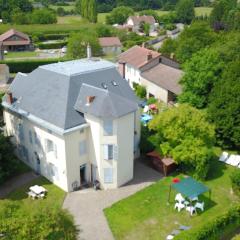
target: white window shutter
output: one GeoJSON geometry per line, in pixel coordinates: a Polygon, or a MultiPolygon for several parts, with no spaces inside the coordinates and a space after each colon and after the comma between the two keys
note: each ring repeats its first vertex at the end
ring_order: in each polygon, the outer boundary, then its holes
{"type": "Polygon", "coordinates": [[[54,151],[55,157],[57,160],[57,146],[58,145],[54,144],[54,151]]]}
{"type": "Polygon", "coordinates": [[[108,155],[108,145],[104,145],[104,159],[107,160],[108,160],[109,156],[108,155]]]}

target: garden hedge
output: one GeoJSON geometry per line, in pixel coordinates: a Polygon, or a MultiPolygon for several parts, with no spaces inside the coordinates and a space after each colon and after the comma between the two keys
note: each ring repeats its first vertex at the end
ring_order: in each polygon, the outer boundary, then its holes
{"type": "MultiPolygon", "coordinates": [[[[40,59],[42,60],[37,60],[13,61],[1,61],[0,63],[7,64],[9,67],[10,72],[13,73],[21,72],[25,73],[29,73],[31,72],[39,66],[48,64],[55,63],[59,61],[59,59],[40,59]]],[[[65,61],[67,60],[62,60],[61,58],[61,61],[65,61]]]]}
{"type": "Polygon", "coordinates": [[[221,238],[225,233],[229,231],[229,227],[232,231],[235,231],[240,225],[240,204],[230,208],[227,212],[215,218],[211,221],[205,223],[205,224],[198,228],[194,228],[190,230],[184,231],[175,237],[174,236],[174,240],[207,240],[216,240],[221,239],[221,238]]]}
{"type": "Polygon", "coordinates": [[[66,41],[60,41],[62,42],[47,43],[40,43],[36,44],[37,47],[41,49],[57,49],[62,48],[62,47],[67,45],[68,42],[66,41]]]}

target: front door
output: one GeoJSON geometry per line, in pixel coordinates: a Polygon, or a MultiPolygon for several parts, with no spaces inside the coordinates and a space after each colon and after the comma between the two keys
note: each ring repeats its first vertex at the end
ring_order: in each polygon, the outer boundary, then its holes
{"type": "Polygon", "coordinates": [[[86,178],[86,164],[82,165],[80,167],[80,185],[83,185],[87,183],[86,178]]]}
{"type": "Polygon", "coordinates": [[[37,174],[39,174],[40,176],[41,172],[41,166],[40,159],[37,153],[35,152],[36,167],[36,169],[37,174]]]}
{"type": "Polygon", "coordinates": [[[96,179],[97,177],[97,167],[95,165],[91,164],[91,181],[93,184],[96,179]]]}

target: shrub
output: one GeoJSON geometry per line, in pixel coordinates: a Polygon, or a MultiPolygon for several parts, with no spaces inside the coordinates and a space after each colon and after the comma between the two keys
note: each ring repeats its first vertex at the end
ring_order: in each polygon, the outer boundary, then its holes
{"type": "Polygon", "coordinates": [[[139,85],[137,85],[135,89],[135,92],[138,97],[142,99],[144,99],[146,96],[146,87],[139,85]]]}
{"type": "Polygon", "coordinates": [[[157,99],[153,97],[150,97],[147,101],[147,105],[153,104],[157,103],[157,99]]]}
{"type": "Polygon", "coordinates": [[[17,61],[1,61],[0,63],[3,63],[8,65],[11,73],[15,73],[19,72],[28,73],[32,71],[38,67],[39,66],[52,63],[55,63],[59,61],[59,59],[43,59],[39,60],[35,60],[17,61]]]}
{"type": "Polygon", "coordinates": [[[152,143],[151,136],[151,132],[148,128],[147,126],[143,126],[142,124],[141,128],[141,132],[140,147],[141,154],[145,154],[154,150],[155,148],[154,144],[152,143]]]}
{"type": "Polygon", "coordinates": [[[60,42],[48,43],[39,43],[35,45],[40,49],[57,49],[61,48],[66,45],[67,45],[68,42],[66,41],[58,41],[60,42]]]}
{"type": "Polygon", "coordinates": [[[221,239],[221,238],[224,234],[230,227],[233,231],[235,230],[239,227],[240,221],[240,205],[239,205],[231,207],[226,213],[225,213],[217,217],[198,228],[194,228],[190,230],[186,231],[184,231],[178,235],[173,238],[176,240],[206,240],[206,239],[210,240],[214,240],[221,239]]]}
{"type": "Polygon", "coordinates": [[[231,181],[232,183],[232,187],[235,193],[240,196],[240,169],[238,168],[234,170],[230,176],[231,181]]]}

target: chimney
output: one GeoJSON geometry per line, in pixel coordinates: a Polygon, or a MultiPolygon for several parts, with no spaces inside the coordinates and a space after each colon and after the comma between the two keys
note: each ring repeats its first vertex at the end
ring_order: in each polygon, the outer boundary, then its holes
{"type": "Polygon", "coordinates": [[[147,61],[151,60],[153,56],[152,55],[151,51],[149,51],[147,55],[147,61]]]}
{"type": "Polygon", "coordinates": [[[11,91],[8,91],[6,94],[7,98],[7,102],[10,104],[14,103],[13,102],[13,96],[11,91]]]}
{"type": "Polygon", "coordinates": [[[87,57],[89,60],[92,56],[92,52],[90,44],[88,42],[87,49],[87,57]]]}
{"type": "Polygon", "coordinates": [[[89,105],[94,101],[95,97],[96,96],[87,96],[87,105],[89,105]]]}
{"type": "Polygon", "coordinates": [[[119,71],[123,78],[125,79],[126,71],[126,62],[124,61],[119,61],[119,71]]]}

